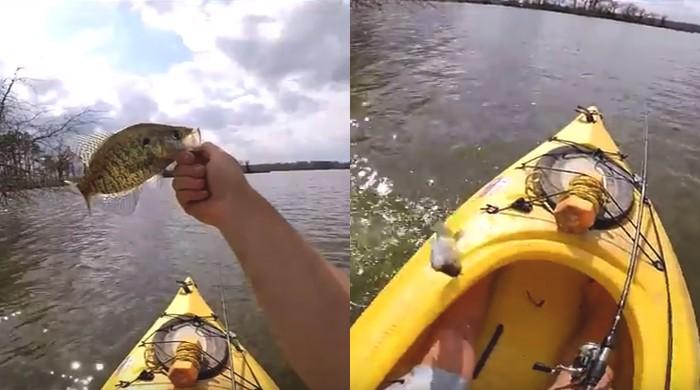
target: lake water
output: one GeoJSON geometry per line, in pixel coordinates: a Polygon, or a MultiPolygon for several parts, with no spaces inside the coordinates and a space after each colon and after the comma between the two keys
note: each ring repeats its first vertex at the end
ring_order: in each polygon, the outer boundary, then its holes
{"type": "MultiPolygon", "coordinates": [[[[65,389],[72,384],[82,390],[85,378],[94,377],[88,389],[98,389],[171,300],[177,289],[176,282],[191,274],[214,311],[221,315],[219,295],[222,275],[230,326],[239,336],[242,342],[268,371],[282,388],[303,388],[302,384],[285,363],[270,337],[263,317],[241,270],[226,243],[216,230],[198,222],[184,213],[176,203],[168,180],[164,186],[148,188],[143,192],[136,213],[128,217],[106,214],[97,209],[88,218],[84,200],[70,193],[41,191],[33,193],[34,202],[0,212],[0,383],[3,390],[65,389]],[[78,361],[81,365],[79,369],[71,370],[71,363],[78,361]],[[95,365],[104,364],[101,372],[95,365]]],[[[349,262],[349,171],[305,171],[248,175],[249,181],[334,264],[347,271],[349,262]]]]}
{"type": "Polygon", "coordinates": [[[679,258],[698,312],[700,301],[700,266],[695,245],[700,237],[700,77],[700,35],[579,16],[495,6],[449,3],[418,4],[388,4],[380,9],[354,8],[351,20],[351,149],[354,156],[351,222],[352,274],[352,300],[359,305],[366,304],[428,235],[430,225],[457,206],[499,172],[573,119],[575,106],[596,104],[603,112],[608,129],[636,168],[641,164],[643,118],[648,106],[650,135],[649,194],[657,206],[679,258]]]}

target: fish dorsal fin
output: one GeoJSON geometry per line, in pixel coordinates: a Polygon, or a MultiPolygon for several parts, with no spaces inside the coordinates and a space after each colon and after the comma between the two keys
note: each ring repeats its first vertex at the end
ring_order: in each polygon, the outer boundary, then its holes
{"type": "Polygon", "coordinates": [[[119,215],[126,216],[133,214],[137,206],[141,189],[141,185],[133,189],[113,194],[98,194],[97,197],[100,202],[99,204],[101,208],[108,212],[119,215]]]}
{"type": "Polygon", "coordinates": [[[79,135],[75,136],[76,144],[75,149],[75,153],[85,165],[89,165],[91,159],[94,154],[112,135],[104,132],[98,132],[88,135],[79,135]]]}

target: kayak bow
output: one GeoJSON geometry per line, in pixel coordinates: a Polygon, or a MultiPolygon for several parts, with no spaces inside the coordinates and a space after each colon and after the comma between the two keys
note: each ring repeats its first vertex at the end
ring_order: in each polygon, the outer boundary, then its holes
{"type": "Polygon", "coordinates": [[[171,380],[186,377],[194,365],[194,378],[196,384],[188,389],[206,390],[213,389],[235,389],[278,390],[276,384],[246,349],[241,344],[232,332],[227,332],[209,306],[204,300],[193,280],[189,277],[183,282],[179,282],[181,286],[164,314],[160,316],[121,363],[103,386],[101,390],[111,390],[128,388],[139,389],[158,389],[167,390],[181,388],[174,386],[171,380]],[[189,359],[194,353],[198,359],[189,359]],[[196,344],[199,348],[186,348],[196,344]]]}

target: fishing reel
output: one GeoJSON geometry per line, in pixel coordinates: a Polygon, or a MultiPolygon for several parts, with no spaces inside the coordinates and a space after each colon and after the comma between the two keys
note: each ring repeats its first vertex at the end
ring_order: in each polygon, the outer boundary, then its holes
{"type": "Polygon", "coordinates": [[[558,374],[563,371],[568,372],[572,378],[572,384],[557,388],[557,390],[570,389],[585,389],[587,380],[595,363],[600,360],[601,354],[601,347],[598,343],[588,342],[579,347],[579,353],[573,361],[571,365],[558,364],[554,367],[550,367],[540,362],[535,362],[532,369],[554,375],[558,374]]]}

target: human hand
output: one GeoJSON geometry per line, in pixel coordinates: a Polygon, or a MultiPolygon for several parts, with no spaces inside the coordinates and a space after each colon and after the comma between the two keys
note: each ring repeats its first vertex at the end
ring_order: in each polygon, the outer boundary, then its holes
{"type": "Polygon", "coordinates": [[[612,369],[608,366],[603,376],[598,383],[595,388],[597,390],[612,390],[613,386],[613,373],[612,369]]]}
{"type": "MultiPolygon", "coordinates": [[[[563,371],[557,376],[555,383],[549,387],[549,390],[556,390],[573,389],[578,388],[576,383],[574,383],[573,379],[570,373],[563,371]]],[[[603,376],[595,386],[595,390],[613,390],[613,384],[614,376],[613,371],[608,365],[603,376]]]]}
{"type": "Polygon", "coordinates": [[[175,169],[172,185],[176,193],[176,197],[185,212],[202,222],[213,226],[222,229],[227,220],[234,218],[237,210],[241,208],[240,204],[247,198],[247,194],[252,190],[244,176],[239,163],[230,155],[212,143],[206,142],[192,152],[184,151],[177,154],[175,158],[178,165],[175,169]]]}

